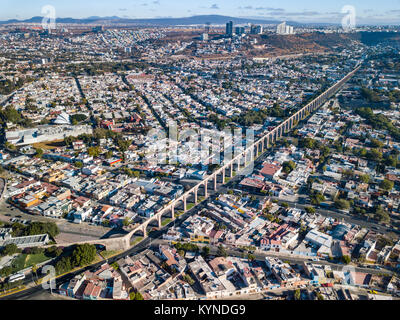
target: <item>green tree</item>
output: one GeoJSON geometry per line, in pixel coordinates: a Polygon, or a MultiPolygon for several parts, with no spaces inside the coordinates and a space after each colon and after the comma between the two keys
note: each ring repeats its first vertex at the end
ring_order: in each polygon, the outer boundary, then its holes
{"type": "Polygon", "coordinates": [[[113,156],[113,152],[111,151],[107,151],[105,155],[106,160],[107,159],[111,159],[113,156]]]}
{"type": "Polygon", "coordinates": [[[83,163],[80,161],[76,161],[74,164],[75,167],[79,169],[83,168],[83,163]]]}
{"type": "Polygon", "coordinates": [[[249,253],[247,258],[248,258],[249,261],[255,261],[256,259],[256,257],[252,254],[249,253]]]}
{"type": "Polygon", "coordinates": [[[220,257],[225,257],[225,259],[228,255],[225,249],[221,244],[218,248],[217,255],[220,257]]]}
{"type": "Polygon", "coordinates": [[[83,266],[88,265],[93,262],[96,256],[96,249],[94,245],[87,244],[83,244],[81,245],[77,245],[72,254],[72,262],[74,266],[83,266]]]}
{"type": "Polygon", "coordinates": [[[386,191],[391,191],[394,187],[394,182],[387,179],[385,179],[379,184],[380,188],[386,191]]]}
{"type": "Polygon", "coordinates": [[[370,177],[368,174],[364,174],[363,176],[362,174],[359,178],[362,183],[366,183],[367,184],[369,183],[371,178],[370,177]]]}
{"type": "Polygon", "coordinates": [[[335,204],[336,208],[338,208],[340,210],[349,210],[350,208],[350,202],[346,200],[342,199],[337,199],[336,201],[335,199],[335,204]]]}
{"type": "Polygon", "coordinates": [[[342,259],[343,263],[348,264],[350,264],[351,260],[351,257],[347,255],[343,256],[342,259]]]}
{"type": "Polygon", "coordinates": [[[62,257],[61,259],[56,262],[55,267],[56,272],[59,276],[59,274],[63,274],[70,271],[73,267],[73,266],[71,262],[71,258],[69,257],[62,257]]]}
{"type": "Polygon", "coordinates": [[[36,151],[36,153],[35,157],[39,158],[43,158],[42,157],[44,153],[42,149],[38,148],[34,150],[36,151]]]}
{"type": "Polygon", "coordinates": [[[99,156],[101,151],[99,147],[89,147],[87,151],[88,155],[95,158],[99,156]]]}
{"type": "Polygon", "coordinates": [[[185,274],[183,278],[185,282],[186,282],[190,285],[192,285],[196,282],[187,274],[185,274]]]}
{"type": "Polygon", "coordinates": [[[287,202],[283,202],[282,204],[281,202],[281,206],[286,209],[289,208],[289,204],[287,202]]]}
{"type": "Polygon", "coordinates": [[[202,252],[205,257],[207,257],[210,253],[210,248],[208,247],[203,247],[202,252]]]}
{"type": "Polygon", "coordinates": [[[287,161],[289,162],[284,162],[283,165],[283,172],[285,172],[287,174],[291,173],[296,167],[296,166],[295,162],[291,161],[287,161]]]}
{"type": "Polygon", "coordinates": [[[307,207],[306,206],[305,211],[310,214],[315,214],[316,213],[316,209],[313,207],[307,207]]]}
{"type": "Polygon", "coordinates": [[[16,253],[20,253],[21,251],[16,244],[12,243],[13,244],[7,244],[2,250],[2,255],[6,256],[10,256],[16,254],[16,253]]]}

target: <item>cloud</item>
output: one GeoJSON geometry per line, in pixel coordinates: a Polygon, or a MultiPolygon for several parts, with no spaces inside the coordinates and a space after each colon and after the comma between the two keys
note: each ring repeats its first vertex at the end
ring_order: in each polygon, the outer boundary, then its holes
{"type": "Polygon", "coordinates": [[[219,4],[214,4],[209,8],[212,9],[220,9],[218,5],[219,4]]]}

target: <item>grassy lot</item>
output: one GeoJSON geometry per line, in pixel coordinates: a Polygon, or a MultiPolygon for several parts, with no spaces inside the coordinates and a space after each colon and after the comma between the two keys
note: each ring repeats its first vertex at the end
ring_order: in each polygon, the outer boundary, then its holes
{"type": "Polygon", "coordinates": [[[143,237],[139,237],[137,238],[130,243],[132,247],[133,246],[135,245],[144,239],[143,238],[143,237]]]}
{"type": "Polygon", "coordinates": [[[187,209],[188,211],[192,209],[195,205],[194,203],[190,203],[188,204],[187,205],[187,209]]]}
{"type": "Polygon", "coordinates": [[[44,142],[33,144],[33,147],[37,149],[48,150],[52,150],[58,147],[61,147],[65,145],[64,142],[64,140],[55,140],[57,141],[48,142],[44,142]]]}
{"type": "Polygon", "coordinates": [[[33,265],[37,265],[51,259],[43,253],[41,254],[29,255],[26,257],[25,264],[24,268],[32,267],[33,265]]]}
{"type": "Polygon", "coordinates": [[[166,219],[162,222],[162,226],[165,226],[169,224],[172,220],[173,219],[168,218],[166,219]]]}
{"type": "Polygon", "coordinates": [[[184,211],[180,210],[175,212],[175,216],[176,218],[179,217],[184,214],[184,211]]]}
{"type": "Polygon", "coordinates": [[[51,258],[47,257],[44,253],[40,254],[36,254],[32,255],[22,254],[19,255],[13,260],[11,265],[13,270],[13,273],[20,272],[18,271],[34,266],[32,265],[37,265],[41,263],[51,259],[51,258]]]}
{"type": "Polygon", "coordinates": [[[15,273],[19,271],[24,269],[25,268],[25,264],[27,256],[26,254],[21,254],[14,258],[14,259],[11,264],[13,271],[13,273],[15,273]]]}
{"type": "Polygon", "coordinates": [[[103,258],[107,259],[111,257],[119,254],[123,252],[124,251],[118,250],[120,251],[111,251],[111,250],[109,251],[105,250],[100,253],[103,258]]]}

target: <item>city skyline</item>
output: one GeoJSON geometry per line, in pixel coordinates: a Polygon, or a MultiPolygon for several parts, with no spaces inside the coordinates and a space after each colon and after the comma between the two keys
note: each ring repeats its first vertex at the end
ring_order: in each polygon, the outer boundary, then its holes
{"type": "Polygon", "coordinates": [[[217,0],[205,1],[200,4],[190,1],[183,2],[176,0],[155,0],[149,1],[137,0],[133,1],[117,0],[112,2],[104,0],[80,2],[73,0],[66,3],[56,0],[49,0],[31,1],[23,0],[15,1],[5,0],[0,18],[3,21],[11,19],[23,20],[42,15],[42,8],[48,5],[55,6],[57,18],[85,18],[93,16],[107,17],[114,16],[133,19],[144,18],[173,18],[215,14],[236,17],[247,17],[267,20],[294,21],[306,23],[340,23],[345,14],[341,12],[344,6],[353,6],[356,11],[357,24],[399,24],[400,20],[399,0],[380,0],[379,5],[374,1],[338,1],[332,4],[320,3],[310,0],[299,3],[295,1],[289,0],[284,3],[275,0],[266,2],[257,0],[246,1],[238,0],[229,1],[223,0],[217,0]]]}

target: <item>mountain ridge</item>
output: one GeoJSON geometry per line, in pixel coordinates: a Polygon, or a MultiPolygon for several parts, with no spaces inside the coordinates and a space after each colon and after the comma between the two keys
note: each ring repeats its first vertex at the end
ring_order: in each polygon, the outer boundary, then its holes
{"type": "MultiPolygon", "coordinates": [[[[181,25],[204,25],[208,23],[216,25],[222,25],[232,20],[234,24],[245,24],[249,23],[258,24],[278,24],[283,21],[277,20],[270,20],[261,18],[245,17],[235,17],[220,15],[198,15],[194,16],[177,18],[168,17],[162,18],[123,18],[115,16],[103,17],[94,16],[86,18],[73,18],[69,17],[65,18],[57,18],[56,22],[63,24],[121,24],[144,25],[166,26],[181,25]]],[[[40,16],[36,16],[23,20],[12,19],[4,21],[0,21],[0,24],[4,25],[8,24],[41,23],[44,18],[40,16]]],[[[304,23],[300,23],[293,21],[288,21],[287,23],[294,26],[305,25],[304,23]]],[[[314,25],[314,23],[309,23],[314,25]]]]}

